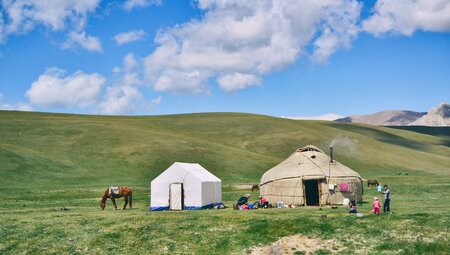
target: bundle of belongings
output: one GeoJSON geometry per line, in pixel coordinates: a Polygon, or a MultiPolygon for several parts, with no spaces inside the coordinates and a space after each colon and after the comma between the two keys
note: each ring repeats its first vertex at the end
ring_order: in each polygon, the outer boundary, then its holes
{"type": "Polygon", "coordinates": [[[261,196],[259,198],[260,200],[252,204],[250,203],[248,203],[248,201],[251,196],[250,194],[246,194],[240,198],[239,199],[237,202],[238,203],[233,204],[233,208],[236,210],[246,210],[262,208],[269,208],[271,207],[267,199],[261,196]]]}

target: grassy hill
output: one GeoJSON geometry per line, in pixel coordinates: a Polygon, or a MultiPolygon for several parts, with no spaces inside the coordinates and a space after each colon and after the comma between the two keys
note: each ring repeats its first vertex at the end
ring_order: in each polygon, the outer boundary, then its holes
{"type": "Polygon", "coordinates": [[[227,182],[258,182],[261,174],[291,154],[296,148],[309,144],[314,144],[327,151],[331,141],[336,138],[345,142],[335,144],[337,160],[352,167],[366,177],[376,177],[383,174],[394,174],[407,171],[419,175],[424,173],[448,175],[450,149],[447,145],[450,138],[429,135],[382,127],[314,121],[300,121],[275,118],[266,116],[232,113],[216,113],[181,115],[146,117],[118,117],[9,112],[0,112],[0,159],[3,164],[0,173],[8,183],[13,183],[50,181],[55,184],[77,184],[81,181],[103,185],[117,182],[144,185],[175,161],[198,162],[227,182]]]}
{"type": "MultiPolygon", "coordinates": [[[[377,178],[396,187],[397,199],[393,206],[403,209],[403,214],[389,218],[379,226],[392,226],[394,219],[403,222],[412,214],[423,213],[427,209],[431,215],[444,214],[439,220],[449,222],[449,205],[437,205],[437,199],[450,191],[450,134],[450,127],[435,131],[424,128],[405,130],[396,128],[318,121],[302,121],[239,113],[213,113],[159,116],[125,117],[75,115],[0,111],[0,190],[2,197],[0,208],[1,237],[0,253],[20,253],[27,251],[33,253],[110,253],[131,251],[139,253],[151,248],[160,253],[170,253],[176,250],[189,253],[218,252],[235,253],[254,245],[268,243],[288,234],[309,233],[314,226],[352,227],[365,238],[376,238],[369,232],[358,230],[358,222],[338,220],[334,223],[323,222],[315,218],[317,213],[310,210],[297,210],[280,214],[275,211],[241,213],[226,210],[214,215],[214,211],[151,214],[151,226],[147,215],[149,182],[174,162],[198,162],[221,179],[224,184],[224,201],[230,203],[243,191],[233,190],[230,185],[236,183],[258,183],[263,173],[290,155],[296,148],[312,143],[327,152],[329,144],[335,142],[335,158],[357,171],[365,178],[377,178]],[[135,191],[136,210],[129,211],[129,215],[120,215],[111,211],[98,211],[98,195],[111,184],[131,186],[135,191]],[[218,221],[226,231],[196,236],[211,221],[218,221]],[[253,228],[246,221],[263,225],[272,230],[259,237],[246,230],[253,228]],[[181,234],[168,241],[172,231],[198,239],[197,244],[187,245],[191,241],[181,234]],[[245,234],[235,234],[229,224],[242,224],[245,234]],[[63,206],[72,207],[72,212],[64,214],[52,210],[63,206]],[[287,220],[309,225],[305,229],[285,223],[287,220]],[[45,251],[34,243],[38,242],[53,248],[45,251]],[[311,221],[298,220],[296,215],[311,217],[311,221]],[[121,245],[109,243],[107,239],[120,239],[121,245]],[[273,224],[278,224],[282,229],[272,229],[273,224]],[[140,246],[129,241],[139,239],[140,246]],[[51,225],[56,221],[64,227],[51,225]],[[122,233],[129,233],[127,240],[122,233]]],[[[431,223],[435,231],[446,232],[449,223],[441,224],[429,215],[419,216],[418,228],[431,223]]],[[[426,248],[436,252],[448,248],[448,231],[444,239],[417,247],[410,248],[412,252],[426,248]]],[[[391,246],[375,246],[374,251],[393,251],[391,246]]],[[[324,227],[315,234],[319,238],[325,238],[328,232],[324,227]]],[[[346,212],[330,212],[337,219],[342,219],[346,212]]],[[[398,231],[416,231],[415,227],[405,229],[398,225],[398,231]]],[[[356,251],[358,247],[349,246],[348,251],[356,251]]],[[[399,245],[409,245],[405,238],[399,245]]],[[[374,219],[363,219],[370,225],[374,219]]]]}

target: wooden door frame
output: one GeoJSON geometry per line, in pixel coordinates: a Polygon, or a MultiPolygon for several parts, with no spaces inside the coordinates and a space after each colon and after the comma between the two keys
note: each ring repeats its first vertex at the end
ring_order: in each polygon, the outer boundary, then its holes
{"type": "Polygon", "coordinates": [[[322,198],[321,199],[322,194],[321,179],[309,179],[307,180],[303,179],[302,182],[303,196],[304,200],[304,204],[305,208],[307,206],[307,202],[305,188],[305,181],[313,181],[311,180],[317,181],[318,189],[318,196],[319,206],[321,206],[322,198]]]}

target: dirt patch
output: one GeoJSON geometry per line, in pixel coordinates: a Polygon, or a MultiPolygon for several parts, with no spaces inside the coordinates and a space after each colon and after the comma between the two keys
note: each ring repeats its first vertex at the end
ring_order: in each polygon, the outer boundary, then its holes
{"type": "Polygon", "coordinates": [[[323,240],[311,238],[301,235],[295,235],[291,236],[283,237],[271,245],[267,246],[254,248],[248,251],[247,254],[258,255],[264,255],[299,254],[313,254],[319,251],[327,251],[328,253],[335,254],[342,250],[342,245],[336,240],[323,240]]]}

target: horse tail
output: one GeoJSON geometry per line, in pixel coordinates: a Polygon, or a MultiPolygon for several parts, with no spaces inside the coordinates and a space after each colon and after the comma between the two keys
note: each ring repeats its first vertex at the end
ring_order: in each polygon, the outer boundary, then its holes
{"type": "Polygon", "coordinates": [[[132,191],[130,191],[129,202],[129,208],[132,209],[132,191]]]}

